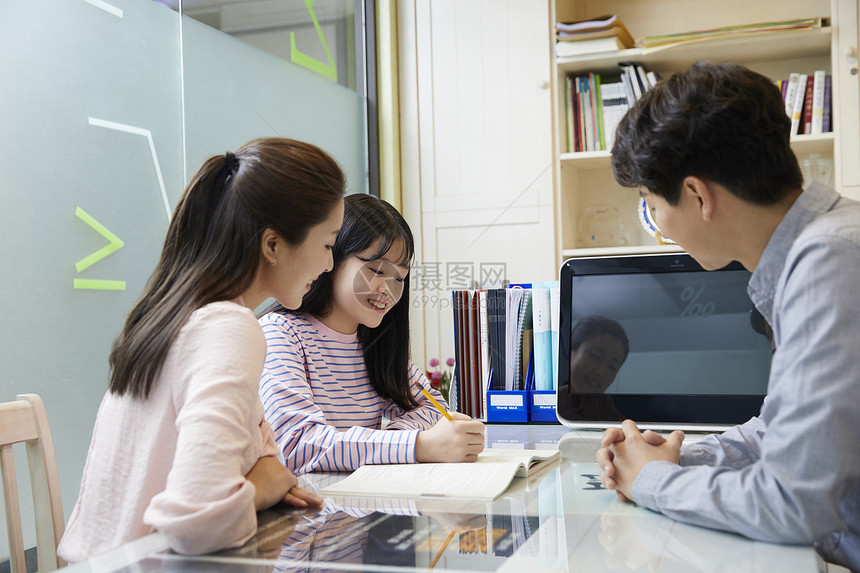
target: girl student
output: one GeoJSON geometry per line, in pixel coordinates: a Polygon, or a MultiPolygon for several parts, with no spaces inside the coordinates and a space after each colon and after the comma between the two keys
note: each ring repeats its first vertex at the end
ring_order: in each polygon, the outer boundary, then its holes
{"type": "Polygon", "coordinates": [[[287,305],[298,305],[314,279],[332,268],[331,248],[342,221],[344,176],[336,162],[316,146],[288,139],[274,138],[251,141],[234,152],[208,159],[195,174],[180,199],[170,222],[161,258],[113,345],[109,360],[111,381],[98,413],[78,500],[57,553],[74,563],[155,531],[164,535],[173,551],[197,554],[241,545],[256,533],[256,512],[282,501],[298,506],[321,505],[321,498],[297,486],[297,478],[282,464],[270,425],[265,422],[257,389],[265,358],[265,339],[252,311],[270,296],[287,305]]]}
{"type": "Polygon", "coordinates": [[[315,281],[296,312],[277,307],[260,319],[269,349],[259,390],[267,416],[288,468],[299,474],[314,471],[349,471],[365,464],[474,461],[483,449],[483,424],[459,413],[451,413],[453,420],[445,419],[420,391],[416,384],[423,386],[444,404],[441,396],[409,358],[409,267],[414,251],[413,237],[407,223],[391,205],[370,195],[359,194],[346,196],[343,224],[334,245],[334,269],[315,281]],[[382,430],[383,418],[389,421],[382,430]]]}

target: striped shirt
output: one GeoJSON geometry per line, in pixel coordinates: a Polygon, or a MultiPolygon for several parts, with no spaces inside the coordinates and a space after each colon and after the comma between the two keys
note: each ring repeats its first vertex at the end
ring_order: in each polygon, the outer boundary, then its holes
{"type": "Polygon", "coordinates": [[[376,393],[368,379],[361,346],[356,334],[343,334],[330,329],[312,316],[295,313],[270,313],[260,319],[267,343],[267,355],[259,389],[266,417],[272,427],[288,468],[297,474],[315,471],[351,471],[365,464],[416,463],[414,448],[419,430],[430,429],[442,416],[414,385],[415,381],[426,388],[444,405],[441,395],[431,387],[425,375],[410,361],[408,382],[419,408],[408,412],[376,393]],[[383,417],[389,422],[382,430],[383,417]]]}

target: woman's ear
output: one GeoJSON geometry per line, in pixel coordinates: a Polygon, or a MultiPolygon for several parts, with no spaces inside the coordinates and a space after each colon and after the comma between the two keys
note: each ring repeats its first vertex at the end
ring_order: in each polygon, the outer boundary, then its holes
{"type": "Polygon", "coordinates": [[[693,201],[701,216],[703,221],[710,221],[714,215],[717,204],[717,198],[709,182],[700,178],[693,176],[687,176],[682,183],[682,193],[686,194],[688,199],[693,201]]]}
{"type": "Polygon", "coordinates": [[[278,252],[280,237],[277,232],[270,228],[265,228],[261,236],[261,257],[263,261],[271,265],[277,264],[278,252]]]}

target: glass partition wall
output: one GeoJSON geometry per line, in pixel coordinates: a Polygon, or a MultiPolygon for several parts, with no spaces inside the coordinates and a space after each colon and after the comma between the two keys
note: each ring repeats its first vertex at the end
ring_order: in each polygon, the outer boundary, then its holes
{"type": "MultiPolygon", "coordinates": [[[[44,398],[53,434],[67,518],[74,505],[97,410],[107,386],[109,347],[158,259],[170,215],[189,177],[205,158],[231,150],[256,137],[281,136],[310,141],[331,153],[346,170],[349,192],[368,192],[367,45],[364,4],[353,0],[194,0],[157,2],[150,0],[42,0],[30,2],[1,2],[0,108],[3,129],[0,133],[0,194],[5,204],[0,214],[2,327],[0,401],[13,400],[18,393],[38,393],[44,398]]],[[[16,452],[22,511],[32,523],[32,506],[23,448],[16,452]]],[[[4,519],[0,524],[0,557],[8,555],[4,519]]],[[[25,533],[25,547],[36,544],[31,525],[25,533]]]]}

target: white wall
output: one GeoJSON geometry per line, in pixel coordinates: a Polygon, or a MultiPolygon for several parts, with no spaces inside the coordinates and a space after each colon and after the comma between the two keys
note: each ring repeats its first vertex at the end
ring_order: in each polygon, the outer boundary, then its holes
{"type": "Polygon", "coordinates": [[[413,273],[413,356],[419,365],[431,357],[453,357],[453,321],[449,295],[452,289],[472,287],[470,279],[485,284],[481,270],[504,268],[504,278],[516,283],[557,279],[553,216],[553,167],[550,88],[550,23],[548,2],[530,0],[403,0],[398,4],[401,107],[401,146],[404,213],[413,229],[419,229],[419,248],[413,273]],[[435,271],[441,281],[431,280],[435,271]]]}

